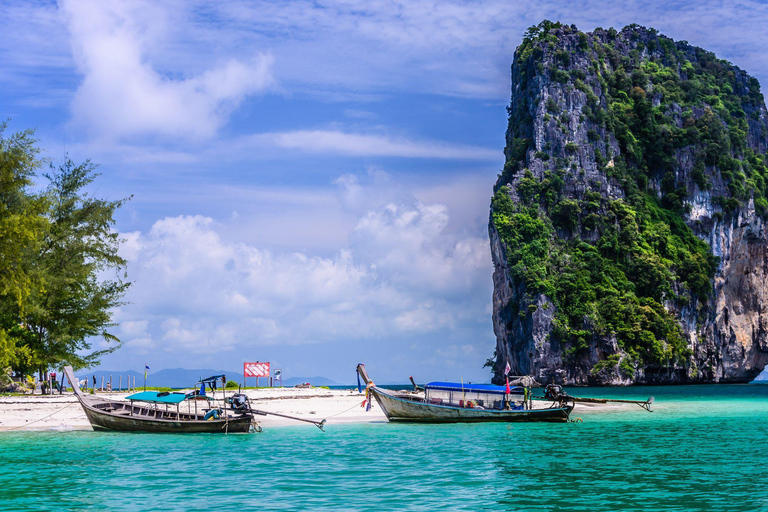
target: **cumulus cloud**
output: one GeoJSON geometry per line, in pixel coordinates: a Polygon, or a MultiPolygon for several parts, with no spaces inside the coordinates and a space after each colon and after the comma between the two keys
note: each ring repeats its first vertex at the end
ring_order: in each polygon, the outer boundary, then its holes
{"type": "MultiPolygon", "coordinates": [[[[73,124],[100,138],[119,138],[152,135],[197,138],[210,137],[215,134],[230,113],[247,95],[262,91],[273,83],[271,71],[273,60],[269,54],[256,54],[227,59],[214,67],[194,76],[173,76],[155,68],[150,58],[152,46],[162,42],[164,27],[176,20],[156,2],[104,0],[65,0],[60,5],[66,14],[76,65],[83,79],[72,101],[73,124]]],[[[175,14],[183,17],[183,11],[175,14]]]]}
{"type": "Polygon", "coordinates": [[[387,276],[388,280],[399,285],[431,290],[442,295],[462,292],[479,278],[476,272],[487,270],[490,257],[485,239],[478,237],[449,237],[443,235],[449,219],[447,206],[440,204],[424,204],[416,201],[414,204],[399,204],[390,203],[378,210],[368,212],[359,222],[351,236],[351,241],[358,255],[376,267],[377,271],[387,276]]]}
{"type": "Polygon", "coordinates": [[[422,203],[412,198],[403,202],[389,202],[364,212],[350,234],[348,243],[334,254],[324,256],[302,252],[274,252],[251,244],[229,241],[222,235],[227,226],[205,216],[180,216],[158,220],[147,233],[126,233],[123,254],[129,261],[129,273],[135,282],[128,298],[133,304],[116,312],[124,342],[138,352],[168,352],[198,355],[215,351],[219,354],[274,345],[295,346],[344,341],[387,340],[445,332],[487,314],[484,305],[489,293],[491,264],[487,242],[482,238],[445,232],[450,212],[445,205],[422,203]]]}

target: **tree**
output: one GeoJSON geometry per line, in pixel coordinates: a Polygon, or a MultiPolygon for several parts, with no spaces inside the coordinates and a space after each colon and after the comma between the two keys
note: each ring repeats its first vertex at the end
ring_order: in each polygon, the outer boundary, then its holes
{"type": "Polygon", "coordinates": [[[120,235],[112,230],[114,213],[126,200],[108,201],[90,197],[84,190],[98,175],[90,160],[76,166],[68,157],[60,167],[51,169],[45,176],[51,182],[45,195],[49,205],[46,214],[48,229],[33,259],[35,269],[43,286],[33,290],[23,316],[24,323],[32,336],[27,341],[41,378],[51,365],[69,364],[78,369],[98,363],[99,357],[120,347],[120,340],[108,331],[113,326],[112,309],[123,304],[122,298],[130,285],[120,274],[127,262],[118,254],[120,235]],[[91,351],[91,339],[98,336],[105,340],[108,347],[91,351]],[[112,271],[114,278],[105,278],[112,271]]]}
{"type": "Polygon", "coordinates": [[[29,362],[30,356],[29,350],[25,348],[22,338],[24,329],[20,328],[20,320],[25,312],[29,296],[40,284],[29,255],[39,249],[48,225],[45,215],[48,203],[44,195],[31,193],[29,189],[36,170],[40,165],[35,139],[29,130],[5,137],[6,123],[0,123],[0,371],[9,366],[19,366],[29,362]]]}

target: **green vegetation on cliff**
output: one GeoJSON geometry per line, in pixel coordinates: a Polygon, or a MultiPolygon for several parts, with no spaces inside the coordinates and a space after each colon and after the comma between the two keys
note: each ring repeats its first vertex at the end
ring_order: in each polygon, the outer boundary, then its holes
{"type": "MultiPolygon", "coordinates": [[[[553,335],[568,346],[564,353],[576,357],[589,347],[594,337],[615,338],[625,355],[620,371],[630,376],[638,365],[667,366],[683,363],[690,352],[673,310],[685,307],[696,308],[709,301],[717,262],[709,247],[684,220],[691,207],[690,194],[709,193],[721,210],[713,214],[720,219],[752,201],[757,213],[768,216],[768,170],[765,156],[748,145],[751,119],[759,117],[764,100],[757,81],[711,53],[661,36],[656,31],[634,26],[621,31],[599,29],[590,35],[557,23],[545,22],[530,29],[516,54],[517,95],[511,107],[506,161],[492,204],[492,222],[504,244],[511,273],[518,284],[524,284],[530,304],[535,294],[545,294],[556,306],[553,335]],[[587,137],[558,145],[550,138],[534,148],[534,124],[538,103],[545,100],[540,129],[567,132],[573,112],[542,92],[547,83],[555,84],[567,93],[585,98],[577,118],[587,137]],[[620,194],[609,194],[597,187],[578,192],[566,185],[580,173],[585,158],[592,158],[600,175],[620,188],[620,194]],[[532,173],[534,160],[539,171],[532,173]]],[[[509,313],[523,318],[537,308],[517,305],[509,313]]]]}
{"type": "Polygon", "coordinates": [[[615,335],[619,344],[632,358],[647,364],[665,365],[688,353],[675,318],[661,305],[662,299],[685,300],[675,296],[671,283],[677,278],[693,293],[705,295],[710,286],[709,280],[716,263],[705,243],[696,238],[684,224],[649,198],[644,208],[635,209],[623,201],[612,201],[609,206],[610,217],[600,216],[594,226],[602,234],[595,245],[576,239],[565,240],[552,236],[556,226],[574,222],[573,217],[560,212],[590,208],[589,203],[566,200],[556,203],[551,218],[535,206],[517,206],[510,200],[508,188],[502,187],[493,199],[493,221],[507,248],[507,255],[513,276],[523,282],[531,293],[543,293],[552,299],[557,307],[554,334],[563,341],[571,342],[570,353],[576,353],[587,348],[592,335],[615,335]]]}

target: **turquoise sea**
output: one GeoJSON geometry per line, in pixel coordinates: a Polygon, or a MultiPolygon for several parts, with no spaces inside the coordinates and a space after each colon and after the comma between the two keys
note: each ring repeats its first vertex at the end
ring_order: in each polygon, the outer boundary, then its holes
{"type": "Polygon", "coordinates": [[[313,510],[388,511],[397,510],[578,510],[582,511],[671,510],[768,510],[768,472],[765,465],[768,448],[768,384],[568,390],[574,395],[645,399],[649,394],[657,397],[653,414],[634,406],[606,412],[577,412],[584,423],[554,424],[405,425],[383,423],[327,426],[325,434],[312,426],[273,427],[253,435],[166,435],[77,432],[0,432],[0,511],[76,510],[178,511],[313,510]]]}

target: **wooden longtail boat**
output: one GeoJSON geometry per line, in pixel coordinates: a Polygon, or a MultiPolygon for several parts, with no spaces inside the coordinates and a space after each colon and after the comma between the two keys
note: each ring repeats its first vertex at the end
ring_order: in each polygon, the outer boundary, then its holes
{"type": "Polygon", "coordinates": [[[199,400],[200,396],[195,394],[144,392],[129,396],[127,401],[106,399],[98,396],[82,394],[71,367],[65,367],[64,371],[73,388],[74,392],[94,430],[104,430],[167,433],[243,433],[258,430],[259,427],[250,408],[233,408],[227,411],[225,402],[224,409],[209,408],[209,400],[205,399],[205,407],[198,412],[197,401],[194,412],[189,404],[186,413],[180,409],[180,404],[189,400],[199,400]]]}
{"type": "Polygon", "coordinates": [[[280,413],[251,409],[247,395],[239,393],[223,398],[221,409],[212,405],[213,400],[203,394],[207,383],[212,391],[216,389],[216,381],[225,376],[220,375],[204,379],[197,384],[202,384],[201,392],[175,393],[140,392],[127,397],[127,401],[121,400],[111,400],[96,396],[82,394],[71,366],[66,366],[63,371],[72,386],[75,394],[94,430],[132,431],[162,433],[241,433],[262,431],[254,416],[270,415],[313,424],[323,431],[326,419],[318,421],[296,417],[280,413]],[[182,411],[179,405],[187,401],[187,412],[182,411]],[[199,400],[205,400],[205,406],[198,411],[199,400]],[[168,408],[175,405],[175,410],[168,408]]]}
{"type": "Polygon", "coordinates": [[[363,364],[358,364],[357,369],[358,374],[365,384],[368,394],[376,400],[389,421],[442,423],[457,422],[567,422],[575,404],[560,400],[553,401],[551,406],[534,408],[530,399],[530,390],[523,387],[513,387],[508,394],[505,386],[499,386],[441,382],[434,382],[424,386],[424,393],[396,392],[379,388],[371,381],[363,364]]]}

